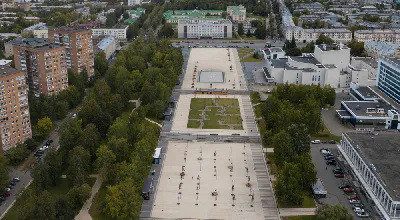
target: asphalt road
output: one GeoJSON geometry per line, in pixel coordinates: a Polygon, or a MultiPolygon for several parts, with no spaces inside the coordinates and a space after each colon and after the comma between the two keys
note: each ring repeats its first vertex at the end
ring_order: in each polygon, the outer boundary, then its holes
{"type": "MultiPolygon", "coordinates": [[[[348,202],[347,195],[340,189],[338,187],[343,184],[351,183],[350,176],[345,175],[345,178],[335,178],[332,172],[332,170],[336,168],[335,166],[327,166],[324,158],[320,151],[321,148],[326,148],[336,156],[338,150],[336,144],[313,144],[311,147],[311,151],[312,159],[316,169],[317,173],[317,177],[322,180],[324,186],[328,193],[327,197],[319,200],[322,204],[335,205],[341,205],[345,206],[354,217],[354,219],[363,219],[356,216],[352,209],[352,205],[348,202]]],[[[372,211],[367,209],[366,210],[369,214],[372,211]]]]}

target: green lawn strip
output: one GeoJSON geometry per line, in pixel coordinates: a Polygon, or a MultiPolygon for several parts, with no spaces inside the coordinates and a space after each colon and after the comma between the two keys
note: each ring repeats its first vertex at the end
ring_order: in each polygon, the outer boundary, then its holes
{"type": "Polygon", "coordinates": [[[189,119],[202,119],[202,115],[201,117],[202,112],[198,110],[194,110],[192,108],[189,112],[189,119]]]}
{"type": "Polygon", "coordinates": [[[278,167],[276,166],[274,153],[267,153],[266,155],[268,163],[268,166],[270,170],[270,174],[275,176],[275,178],[278,174],[278,167]]]}
{"type": "Polygon", "coordinates": [[[336,142],[340,142],[341,138],[342,137],[331,134],[327,127],[326,127],[324,123],[322,123],[323,127],[323,128],[318,134],[314,135],[313,134],[311,140],[321,140],[323,142],[329,142],[331,140],[335,140],[336,142]]]}
{"type": "Polygon", "coordinates": [[[316,216],[314,215],[306,215],[302,216],[291,216],[283,217],[282,220],[315,220],[316,218],[316,216]]]}
{"type": "MultiPolygon", "coordinates": [[[[303,191],[302,195],[303,201],[304,202],[300,205],[288,205],[280,204],[278,199],[278,207],[281,208],[314,208],[316,207],[315,202],[311,194],[311,191],[307,192],[308,191],[303,191]]],[[[274,186],[276,183],[275,181],[274,186]]]]}
{"type": "Polygon", "coordinates": [[[217,105],[221,106],[230,107],[239,107],[239,103],[237,99],[223,98],[216,98],[215,101],[217,104],[217,105]]]}
{"type": "Polygon", "coordinates": [[[225,112],[223,113],[228,114],[235,114],[240,115],[240,108],[225,108],[225,112]]]}
{"type": "Polygon", "coordinates": [[[107,191],[106,184],[102,184],[99,190],[96,194],[93,199],[93,202],[89,210],[89,214],[90,214],[93,220],[104,220],[108,219],[104,215],[102,211],[103,205],[104,200],[105,202],[106,193],[107,191]]]}
{"type": "Polygon", "coordinates": [[[199,128],[201,124],[200,121],[196,120],[188,120],[187,128],[199,128]]]}
{"type": "Polygon", "coordinates": [[[243,130],[243,126],[241,125],[237,125],[239,126],[234,126],[234,130],[243,130]]]}
{"type": "Polygon", "coordinates": [[[242,124],[242,118],[239,116],[222,116],[222,119],[225,124],[229,124],[236,125],[242,124]]]}
{"type": "Polygon", "coordinates": [[[241,61],[244,62],[262,62],[263,61],[260,57],[260,59],[253,58],[253,56],[249,56],[245,58],[241,61]]]}
{"type": "Polygon", "coordinates": [[[254,51],[254,49],[250,48],[239,48],[241,49],[237,49],[238,53],[240,59],[244,57],[246,55],[254,51]]]}
{"type": "Polygon", "coordinates": [[[191,100],[190,109],[195,110],[204,110],[206,106],[214,106],[214,103],[213,103],[211,98],[192,98],[191,100]]]}

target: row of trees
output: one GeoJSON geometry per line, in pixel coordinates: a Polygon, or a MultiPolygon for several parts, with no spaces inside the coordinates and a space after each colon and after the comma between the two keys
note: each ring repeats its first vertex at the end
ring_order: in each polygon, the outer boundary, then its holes
{"type": "Polygon", "coordinates": [[[270,95],[266,102],[262,106],[262,114],[264,119],[267,132],[263,135],[263,141],[273,146],[276,164],[279,169],[278,178],[276,185],[276,195],[281,204],[292,205],[298,205],[302,203],[302,195],[304,191],[310,190],[312,185],[316,180],[316,173],[311,159],[310,150],[311,135],[316,134],[323,129],[320,108],[327,105],[333,105],[335,101],[335,91],[331,88],[322,88],[318,86],[292,85],[285,84],[277,86],[270,95]]]}

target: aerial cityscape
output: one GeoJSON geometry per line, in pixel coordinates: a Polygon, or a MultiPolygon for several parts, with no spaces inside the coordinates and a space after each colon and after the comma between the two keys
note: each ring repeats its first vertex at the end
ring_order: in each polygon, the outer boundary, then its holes
{"type": "Polygon", "coordinates": [[[354,220],[361,219],[400,220],[400,33],[400,1],[308,0],[297,1],[281,0],[199,0],[129,0],[125,1],[25,0],[2,0],[0,17],[0,220],[126,220],[187,219],[266,220],[354,220]]]}

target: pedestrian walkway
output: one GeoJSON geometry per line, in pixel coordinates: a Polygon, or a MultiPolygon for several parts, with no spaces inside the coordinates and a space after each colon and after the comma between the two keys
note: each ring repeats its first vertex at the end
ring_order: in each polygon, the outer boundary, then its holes
{"type": "Polygon", "coordinates": [[[316,209],[316,208],[279,208],[280,216],[293,216],[310,215],[315,215],[316,209]]]}
{"type": "Polygon", "coordinates": [[[145,118],[146,121],[147,119],[147,121],[152,123],[155,124],[161,128],[162,128],[162,125],[148,118],[145,118]]]}
{"type": "Polygon", "coordinates": [[[93,186],[91,190],[91,196],[84,204],[79,213],[75,218],[75,220],[92,220],[92,218],[89,213],[89,210],[92,204],[93,199],[96,194],[100,188],[102,183],[102,182],[101,178],[97,175],[89,175],[91,176],[89,177],[96,178],[96,181],[93,186]]]}

